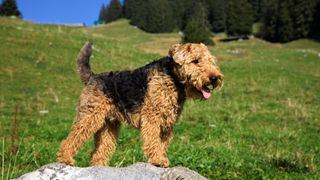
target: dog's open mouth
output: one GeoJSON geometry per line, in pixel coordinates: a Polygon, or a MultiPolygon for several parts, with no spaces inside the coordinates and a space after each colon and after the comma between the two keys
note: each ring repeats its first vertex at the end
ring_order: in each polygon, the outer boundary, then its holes
{"type": "Polygon", "coordinates": [[[208,85],[203,85],[201,91],[202,94],[204,99],[208,99],[211,95],[211,90],[210,90],[208,85]]]}

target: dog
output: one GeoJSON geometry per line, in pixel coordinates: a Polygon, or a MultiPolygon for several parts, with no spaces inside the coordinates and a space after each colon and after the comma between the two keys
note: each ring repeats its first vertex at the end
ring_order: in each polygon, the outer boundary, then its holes
{"type": "Polygon", "coordinates": [[[141,134],[143,142],[143,149],[144,155],[148,158],[148,162],[161,167],[169,167],[169,160],[167,154],[169,143],[173,135],[173,129],[182,110],[185,101],[187,97],[198,99],[208,99],[211,95],[211,91],[215,88],[221,88],[223,83],[223,75],[217,65],[216,58],[212,56],[208,48],[203,44],[194,44],[190,43],[173,45],[169,50],[168,55],[144,66],[131,71],[121,71],[109,72],[98,74],[93,73],[90,67],[89,62],[92,51],[92,44],[88,42],[81,49],[77,60],[78,72],[80,78],[85,86],[81,94],[77,110],[77,114],[67,138],[63,140],[57,155],[58,162],[73,166],[75,163],[73,157],[84,143],[94,134],[95,148],[91,154],[91,165],[107,165],[116,148],[116,143],[121,122],[124,122],[139,130],[141,134]]]}

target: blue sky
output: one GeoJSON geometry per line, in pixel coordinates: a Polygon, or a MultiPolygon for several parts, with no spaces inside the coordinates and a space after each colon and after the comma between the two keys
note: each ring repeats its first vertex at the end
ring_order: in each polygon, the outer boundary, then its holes
{"type": "Polygon", "coordinates": [[[100,9],[103,4],[108,4],[110,0],[16,0],[19,9],[22,13],[23,19],[38,23],[84,23],[87,25],[92,25],[94,21],[98,19],[100,9]]]}

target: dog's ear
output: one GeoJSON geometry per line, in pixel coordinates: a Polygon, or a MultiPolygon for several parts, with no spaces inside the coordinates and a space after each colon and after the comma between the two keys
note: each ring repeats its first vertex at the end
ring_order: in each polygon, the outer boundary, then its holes
{"type": "Polygon", "coordinates": [[[176,44],[172,46],[171,46],[168,53],[169,57],[173,58],[174,55],[177,51],[181,45],[182,44],[176,44]]]}
{"type": "Polygon", "coordinates": [[[175,57],[175,55],[178,51],[182,45],[183,44],[176,44],[172,46],[171,46],[170,50],[169,48],[168,56],[172,58],[175,62],[181,65],[182,63],[183,62],[179,62],[179,59],[181,58],[176,57],[180,55],[177,54],[175,57]]]}

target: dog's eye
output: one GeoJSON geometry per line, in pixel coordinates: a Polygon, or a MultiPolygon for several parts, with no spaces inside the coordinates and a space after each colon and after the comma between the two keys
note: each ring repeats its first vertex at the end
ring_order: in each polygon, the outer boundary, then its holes
{"type": "Polygon", "coordinates": [[[195,60],[193,60],[192,63],[194,64],[198,64],[199,62],[199,60],[197,59],[195,60]]]}

